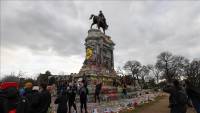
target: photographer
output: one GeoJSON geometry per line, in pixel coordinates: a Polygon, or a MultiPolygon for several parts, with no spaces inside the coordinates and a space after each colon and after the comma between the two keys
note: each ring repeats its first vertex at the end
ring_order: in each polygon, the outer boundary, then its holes
{"type": "Polygon", "coordinates": [[[181,86],[178,80],[174,80],[173,83],[173,85],[171,86],[169,86],[163,89],[163,91],[164,91],[170,94],[170,99],[169,97],[170,103],[170,113],[186,113],[187,109],[187,106],[188,100],[187,96],[185,92],[181,86]]]}

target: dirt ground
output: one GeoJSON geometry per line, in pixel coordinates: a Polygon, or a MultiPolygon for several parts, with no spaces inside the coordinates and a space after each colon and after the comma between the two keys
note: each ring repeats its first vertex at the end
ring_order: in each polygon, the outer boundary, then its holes
{"type": "MultiPolygon", "coordinates": [[[[133,113],[166,113],[170,113],[170,109],[168,107],[168,102],[169,104],[168,97],[169,96],[167,96],[163,98],[154,103],[153,103],[150,105],[142,107],[137,110],[136,111],[136,112],[133,111],[133,113]]],[[[196,113],[194,109],[192,108],[188,108],[187,113],[196,113]]]]}

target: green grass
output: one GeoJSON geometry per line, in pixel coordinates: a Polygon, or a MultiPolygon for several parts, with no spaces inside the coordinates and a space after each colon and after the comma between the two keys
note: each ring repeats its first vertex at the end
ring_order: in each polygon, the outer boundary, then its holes
{"type": "Polygon", "coordinates": [[[147,107],[153,105],[153,104],[158,102],[159,100],[164,98],[166,96],[159,96],[157,97],[156,97],[154,101],[147,103],[141,104],[143,105],[138,106],[133,110],[129,111],[129,110],[121,112],[119,113],[138,113],[143,110],[147,107]]]}

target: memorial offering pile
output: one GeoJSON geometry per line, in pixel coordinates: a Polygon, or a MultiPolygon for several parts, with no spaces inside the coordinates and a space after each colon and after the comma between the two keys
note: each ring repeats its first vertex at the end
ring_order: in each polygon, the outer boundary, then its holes
{"type": "Polygon", "coordinates": [[[123,113],[129,111],[131,111],[144,104],[149,103],[155,101],[155,98],[161,95],[158,93],[150,93],[148,94],[142,94],[137,97],[129,99],[121,99],[116,101],[104,102],[100,103],[102,104],[93,103],[89,103],[88,107],[88,111],[91,111],[91,113],[123,113]]]}

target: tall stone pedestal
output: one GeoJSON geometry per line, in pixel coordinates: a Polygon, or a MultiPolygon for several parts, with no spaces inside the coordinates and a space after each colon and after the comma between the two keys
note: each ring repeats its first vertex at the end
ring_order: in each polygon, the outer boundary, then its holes
{"type": "Polygon", "coordinates": [[[114,46],[115,45],[111,39],[111,37],[104,34],[99,30],[95,29],[91,29],[88,31],[88,35],[85,40],[85,49],[86,53],[85,60],[81,69],[77,75],[91,78],[91,80],[97,78],[95,79],[102,80],[103,84],[111,85],[110,82],[117,77],[114,68],[114,58],[113,54],[114,46]]]}
{"type": "Polygon", "coordinates": [[[115,84],[118,80],[118,78],[114,69],[114,56],[113,52],[115,44],[114,43],[111,39],[111,37],[104,34],[99,30],[95,29],[90,29],[88,32],[88,34],[85,40],[85,48],[86,54],[84,62],[82,67],[79,72],[79,74],[74,78],[77,79],[82,78],[86,80],[87,81],[90,94],[93,94],[95,90],[95,86],[98,80],[99,81],[103,83],[103,95],[105,95],[109,96],[110,94],[114,95],[117,94],[117,87],[114,87],[115,84]]]}

